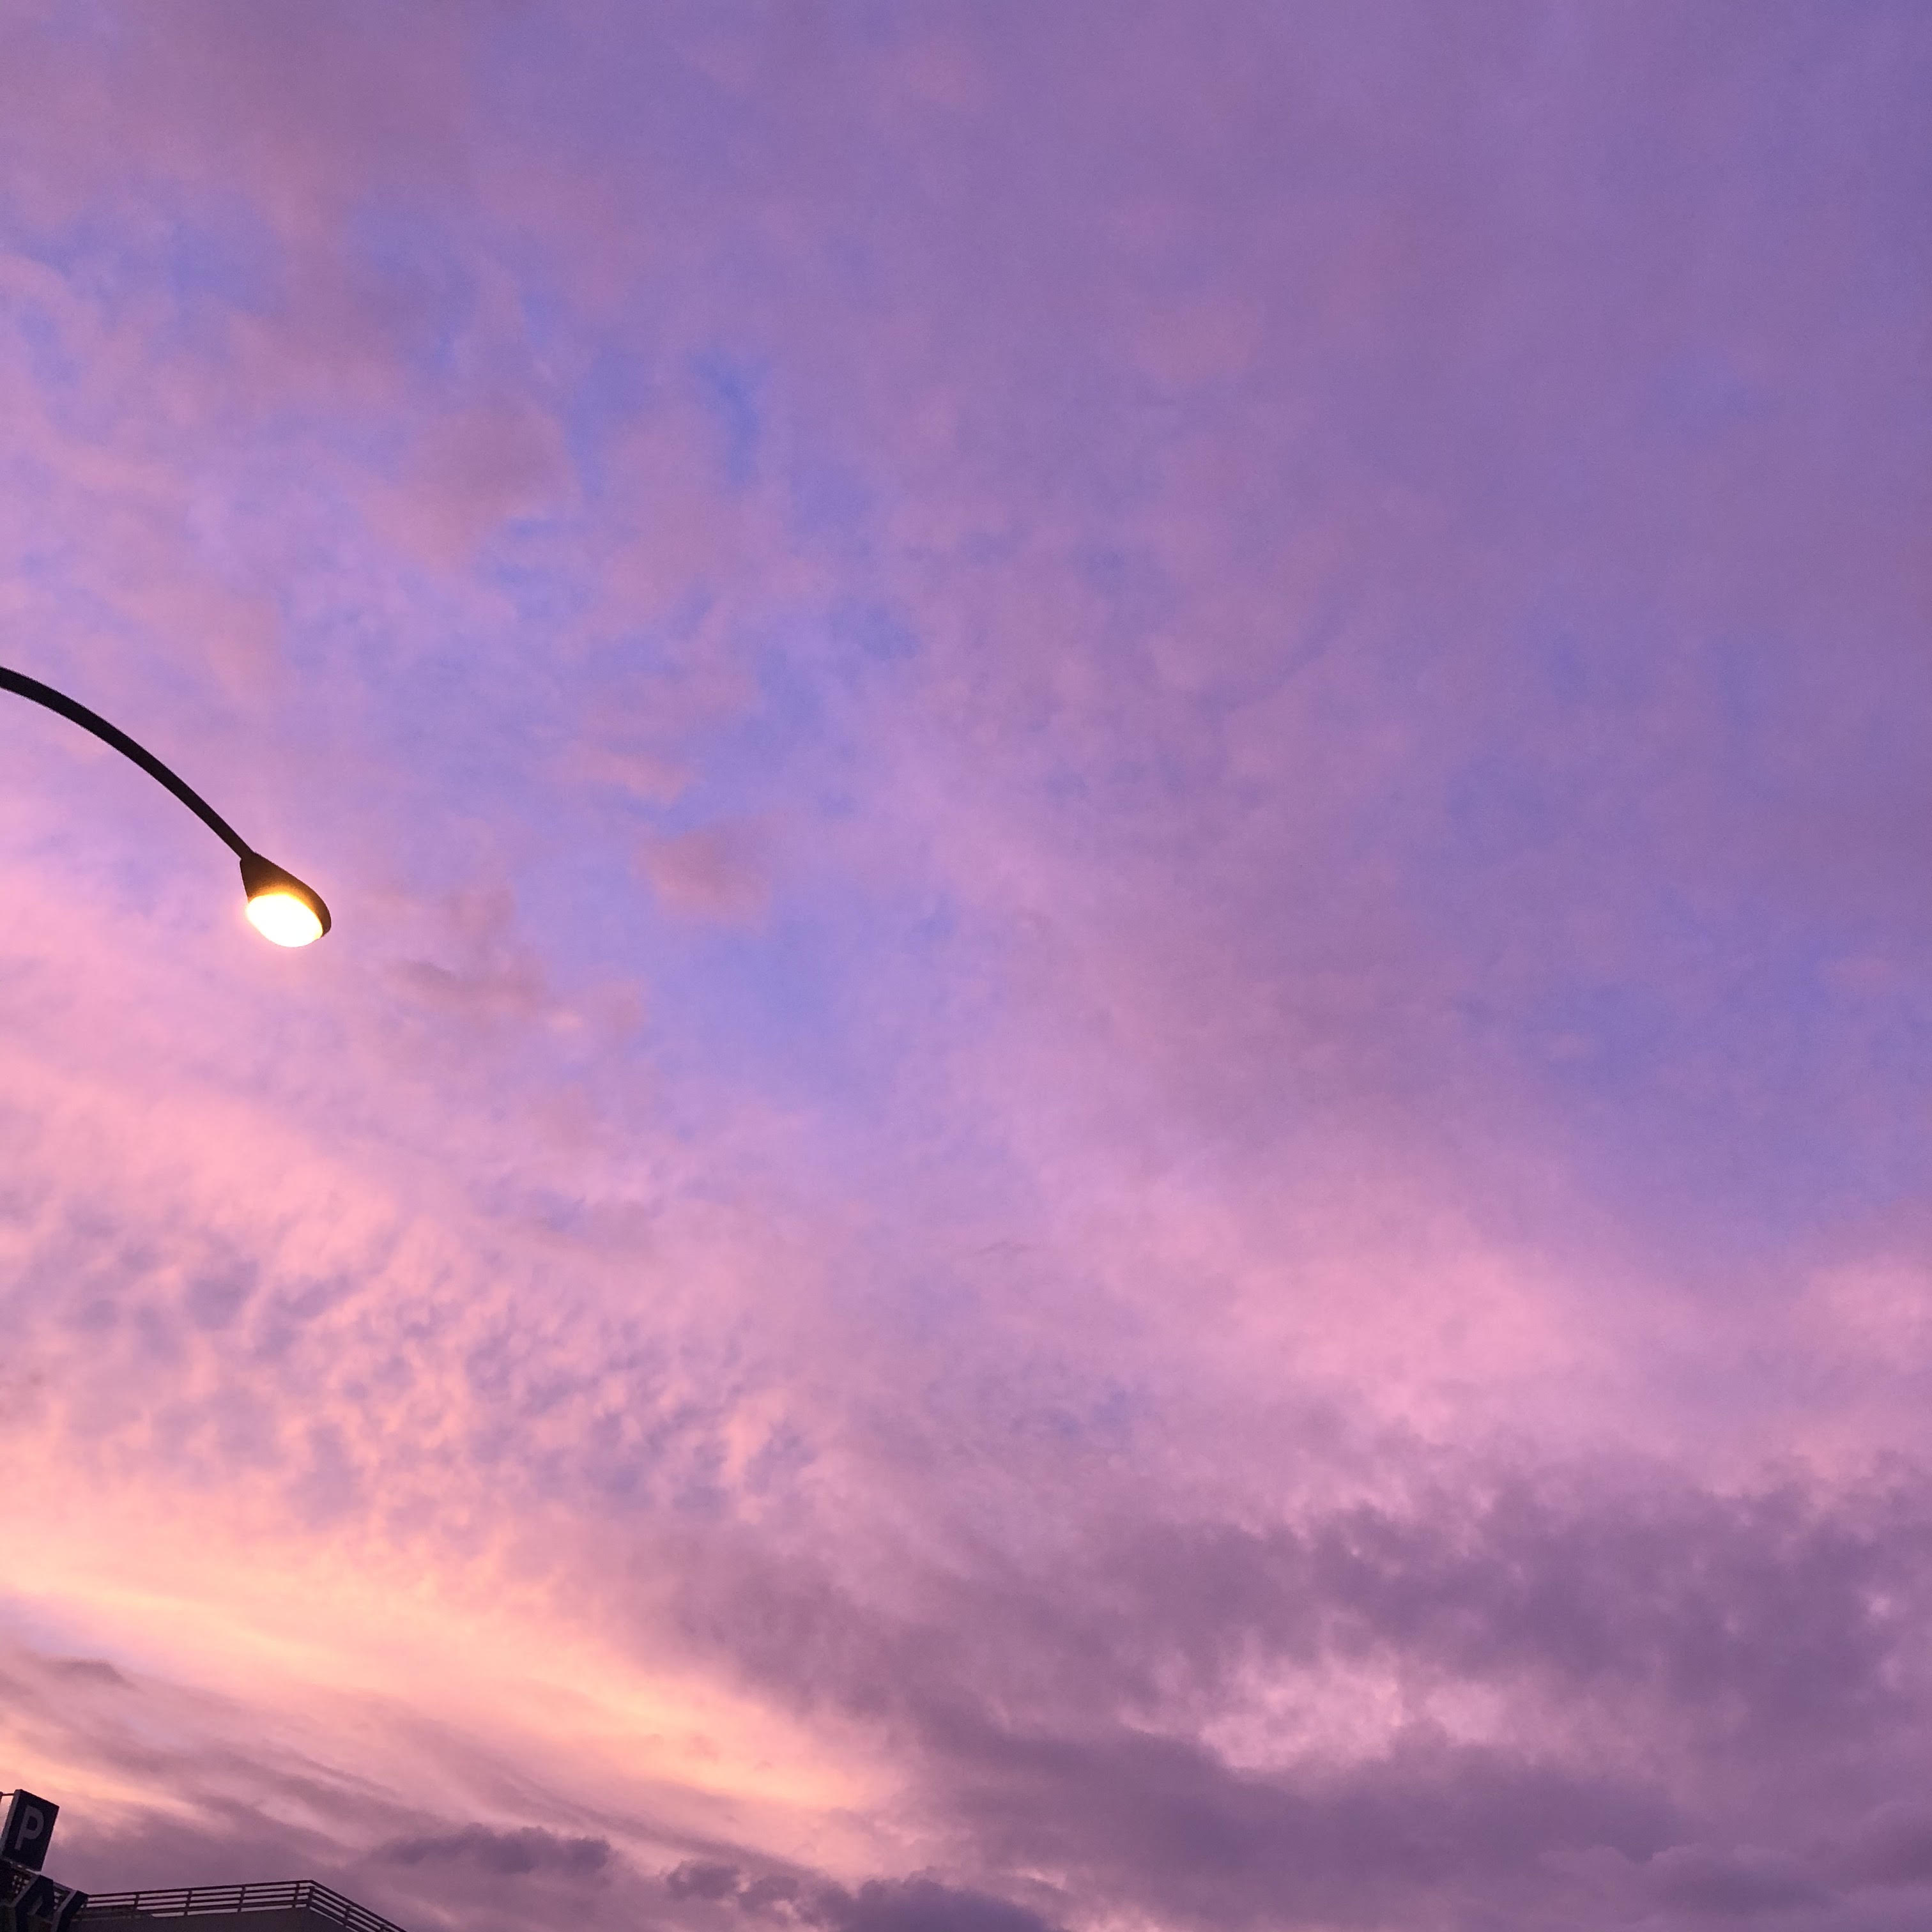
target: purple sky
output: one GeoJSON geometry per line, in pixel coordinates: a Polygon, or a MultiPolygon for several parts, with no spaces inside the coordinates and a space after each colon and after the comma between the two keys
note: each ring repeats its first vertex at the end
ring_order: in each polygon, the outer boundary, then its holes
{"type": "Polygon", "coordinates": [[[221,847],[137,771],[45,712],[0,700],[0,1432],[14,1528],[0,1582],[0,1778],[62,1802],[56,1874],[94,1889],[314,1875],[422,1932],[1904,1932],[1932,1923],[1932,18],[1923,0],[0,0],[0,658],[104,711],[330,899],[337,931],[308,952],[260,943],[221,847]]]}

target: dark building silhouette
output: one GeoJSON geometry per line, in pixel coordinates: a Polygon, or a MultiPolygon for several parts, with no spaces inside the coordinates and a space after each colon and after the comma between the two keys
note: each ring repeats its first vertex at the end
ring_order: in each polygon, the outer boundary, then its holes
{"type": "Polygon", "coordinates": [[[167,1932],[172,1920],[236,1921],[233,1932],[320,1932],[320,1928],[340,1928],[340,1932],[402,1932],[402,1928],[314,1880],[298,1880],[82,1894],[43,1871],[60,1807],[29,1792],[0,1792],[12,1800],[0,1828],[0,1932],[167,1932]]]}
{"type": "Polygon", "coordinates": [[[235,1932],[319,1932],[322,1928],[343,1928],[343,1932],[402,1932],[401,1928],[315,1881],[297,1880],[92,1895],[72,1921],[71,1932],[169,1932],[170,1921],[210,1918],[218,1922],[208,1932],[217,1932],[232,1918],[235,1932]]]}

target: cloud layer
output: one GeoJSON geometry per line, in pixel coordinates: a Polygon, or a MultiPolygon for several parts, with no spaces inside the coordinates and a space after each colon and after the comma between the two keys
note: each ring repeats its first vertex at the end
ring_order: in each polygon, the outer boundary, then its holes
{"type": "Polygon", "coordinates": [[[56,1868],[92,1889],[314,1875],[410,1928],[812,1926],[832,1932],[1099,1932],[1150,1927],[1904,1929],[1932,1909],[1924,1630],[1932,1579],[1925,868],[1928,23],[1911,4],[1303,6],[249,5],[0,8],[0,658],[72,692],[147,742],[335,909],[326,945],[272,958],[241,924],[230,858],[131,766],[25,705],[0,716],[0,1304],[9,1373],[0,1430],[23,1543],[0,1591],[0,1772],[63,1803],[56,1868]]]}

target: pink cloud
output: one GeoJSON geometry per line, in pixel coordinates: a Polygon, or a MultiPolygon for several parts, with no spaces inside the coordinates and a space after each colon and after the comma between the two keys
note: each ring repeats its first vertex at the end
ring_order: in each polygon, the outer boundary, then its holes
{"type": "Polygon", "coordinates": [[[16,662],[108,710],[332,899],[338,930],[299,958],[251,947],[229,856],[142,776],[24,706],[0,721],[0,1274],[15,1481],[56,1501],[34,1570],[0,1592],[0,1732],[16,1780],[57,1792],[84,1882],[212,1881],[312,1870],[415,1927],[488,1910],[506,1922],[913,1928],[1565,1922],[1769,1911],[1808,1932],[1923,1917],[1916,1622],[1925,1590],[1922,1299],[1924,437],[1917,394],[1916,15],[1298,8],[909,16],[556,7],[311,12],[218,6],[27,17],[0,86],[0,605],[16,662]]]}
{"type": "Polygon", "coordinates": [[[640,850],[639,864],[644,875],[665,906],[682,916],[736,922],[756,919],[768,902],[770,886],[764,840],[752,825],[725,824],[699,826],[687,832],[650,838],[640,850]]]}
{"type": "Polygon", "coordinates": [[[479,543],[507,517],[539,512],[559,505],[568,486],[569,469],[554,420],[528,406],[513,402],[478,406],[431,422],[412,458],[405,480],[394,493],[378,499],[374,514],[404,544],[438,566],[455,566],[470,562],[479,543]]]}

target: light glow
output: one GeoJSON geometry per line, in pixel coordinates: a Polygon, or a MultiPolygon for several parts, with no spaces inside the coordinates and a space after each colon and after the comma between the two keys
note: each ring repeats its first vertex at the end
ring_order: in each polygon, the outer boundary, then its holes
{"type": "Polygon", "coordinates": [[[247,904],[247,916],[256,929],[274,944],[290,948],[309,945],[321,936],[324,928],[316,911],[301,898],[286,890],[270,890],[250,896],[247,904]]]}

